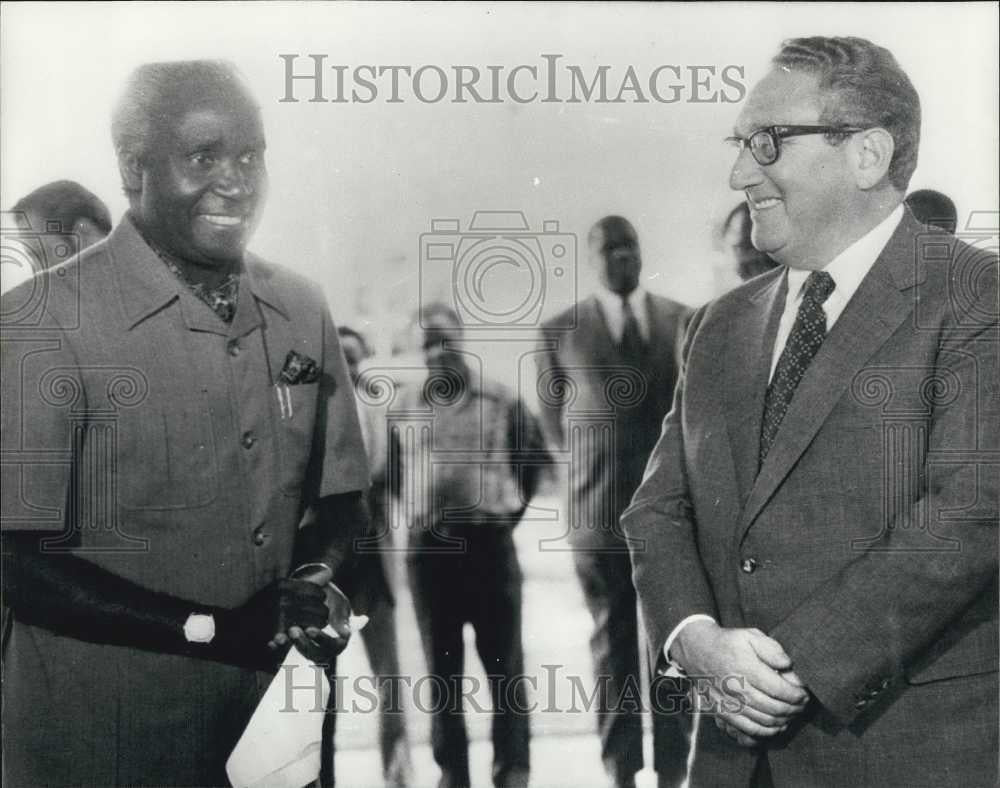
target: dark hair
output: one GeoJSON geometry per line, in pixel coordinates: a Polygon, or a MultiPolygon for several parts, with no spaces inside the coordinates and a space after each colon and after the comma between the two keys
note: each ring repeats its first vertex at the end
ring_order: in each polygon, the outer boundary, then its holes
{"type": "MultiPolygon", "coordinates": [[[[80,219],[87,219],[105,234],[111,232],[111,217],[108,208],[97,196],[76,182],[68,180],[59,180],[39,187],[17,201],[11,211],[31,212],[49,221],[59,221],[62,232],[69,233],[80,219]]],[[[36,231],[45,231],[47,228],[31,228],[36,231]]]]}
{"type": "Polygon", "coordinates": [[[337,327],[338,337],[352,337],[356,339],[360,345],[365,358],[371,357],[372,353],[370,346],[363,334],[356,330],[346,325],[341,325],[337,327]]]}
{"type": "Polygon", "coordinates": [[[625,233],[631,233],[632,236],[637,237],[637,234],[632,224],[624,217],[617,215],[608,215],[597,221],[591,228],[587,237],[588,244],[592,243],[597,236],[597,232],[601,232],[605,238],[609,235],[608,230],[613,228],[620,229],[625,233]]]}
{"type": "Polygon", "coordinates": [[[957,211],[954,202],[946,195],[935,190],[926,189],[915,191],[906,197],[905,202],[914,215],[922,224],[935,226],[953,234],[957,226],[957,211]]]}
{"type": "Polygon", "coordinates": [[[917,165],[921,114],[919,96],[909,79],[889,50],[858,37],[809,37],[786,40],[772,62],[776,66],[815,74],[827,98],[820,122],[832,125],[846,124],[864,127],[881,127],[890,133],[894,142],[894,150],[888,173],[890,184],[904,192],[917,165]]]}
{"type": "Polygon", "coordinates": [[[241,75],[231,62],[219,60],[198,60],[142,64],[133,71],[113,111],[111,129],[115,152],[120,156],[129,152],[141,157],[147,152],[153,130],[169,121],[176,113],[178,99],[185,97],[195,84],[206,96],[217,95],[221,101],[231,101],[236,97],[249,101],[254,107],[258,106],[241,75]]]}

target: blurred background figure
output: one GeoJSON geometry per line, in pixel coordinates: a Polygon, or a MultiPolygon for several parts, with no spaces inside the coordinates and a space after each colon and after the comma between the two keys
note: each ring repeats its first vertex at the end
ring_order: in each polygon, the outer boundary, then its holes
{"type": "Polygon", "coordinates": [[[522,634],[522,574],[512,534],[538,487],[540,466],[547,456],[539,424],[510,389],[482,374],[481,359],[462,351],[463,327],[456,312],[444,303],[425,306],[418,315],[427,377],[420,384],[404,388],[401,399],[406,413],[418,414],[413,423],[393,432],[390,456],[400,466],[390,475],[406,493],[399,503],[406,513],[409,536],[408,568],[413,599],[431,681],[432,752],[441,772],[438,788],[470,787],[469,745],[463,707],[464,646],[463,629],[468,622],[474,630],[476,648],[488,678],[492,703],[493,785],[514,788],[527,785],[530,766],[530,721],[526,696],[522,634]]]}
{"type": "MultiPolygon", "coordinates": [[[[9,213],[4,214],[2,229],[2,256],[0,260],[0,293],[5,293],[29,279],[36,273],[69,259],[75,254],[107,236],[112,228],[110,214],[104,203],[95,195],[76,182],[61,180],[44,185],[18,200],[9,213]]],[[[2,636],[5,647],[10,624],[7,608],[3,607],[2,636]]]]}
{"type": "Polygon", "coordinates": [[[955,204],[948,196],[938,191],[930,189],[923,189],[912,192],[905,199],[905,204],[919,221],[925,225],[934,226],[954,234],[957,226],[957,213],[955,204]]]}
{"type": "Polygon", "coordinates": [[[41,186],[19,200],[4,218],[3,234],[4,247],[3,264],[0,268],[0,292],[6,292],[40,271],[58,264],[107,236],[111,229],[111,218],[107,206],[95,195],[75,181],[61,180],[41,186]]]}
{"type": "MultiPolygon", "coordinates": [[[[369,623],[361,631],[361,637],[379,693],[379,743],[385,787],[402,788],[412,784],[412,766],[403,703],[392,677],[400,676],[399,650],[396,626],[396,595],[394,591],[396,580],[392,534],[387,520],[386,485],[387,436],[384,410],[369,404],[359,390],[359,379],[363,363],[373,355],[367,340],[361,333],[347,326],[339,326],[338,331],[350,377],[358,393],[357,406],[372,477],[368,500],[371,518],[371,532],[368,538],[355,545],[354,553],[338,574],[335,582],[349,594],[355,613],[369,615],[369,623]]],[[[322,781],[324,788],[334,785],[334,741],[337,714],[327,714],[325,731],[329,755],[322,781]]]]}
{"type": "MultiPolygon", "coordinates": [[[[568,332],[557,328],[571,323],[563,313],[542,326],[543,353],[538,354],[540,412],[550,446],[570,454],[568,543],[593,625],[590,642],[597,697],[597,725],[606,780],[612,788],[635,788],[635,775],[644,767],[642,710],[622,700],[641,685],[640,638],[629,548],[617,521],[638,485],[671,403],[677,376],[679,349],[691,310],[681,304],[646,291],[640,284],[642,261],[637,233],[631,222],[620,216],[605,216],[588,233],[588,260],[602,283],[596,293],[578,304],[576,328],[568,332]],[[594,423],[594,414],[608,414],[609,422],[594,423]]],[[[654,768],[659,786],[676,785],[684,778],[688,746],[677,715],[653,714],[654,768]]]]}
{"type": "MultiPolygon", "coordinates": [[[[777,266],[777,263],[766,254],[757,250],[751,242],[751,234],[752,226],[749,214],[749,207],[746,201],[741,201],[729,213],[719,229],[718,239],[726,260],[726,270],[721,272],[717,278],[728,279],[733,285],[738,284],[730,278],[733,271],[738,277],[740,282],[746,281],[777,266]]],[[[726,286],[720,293],[730,288],[726,286]]]]}

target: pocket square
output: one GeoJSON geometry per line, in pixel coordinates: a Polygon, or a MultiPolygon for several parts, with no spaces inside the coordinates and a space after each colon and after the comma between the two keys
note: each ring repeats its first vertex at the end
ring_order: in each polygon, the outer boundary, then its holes
{"type": "Polygon", "coordinates": [[[288,385],[306,384],[316,382],[319,377],[319,368],[317,362],[308,356],[300,354],[292,349],[287,355],[282,369],[279,375],[279,382],[288,385]]]}

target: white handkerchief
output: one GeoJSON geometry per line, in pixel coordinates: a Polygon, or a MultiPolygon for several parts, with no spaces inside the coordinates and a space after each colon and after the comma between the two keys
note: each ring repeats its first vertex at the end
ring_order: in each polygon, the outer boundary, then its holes
{"type": "MultiPolygon", "coordinates": [[[[321,762],[322,724],[330,689],[324,672],[292,646],[277,674],[261,699],[244,732],[226,763],[227,774],[234,788],[302,788],[319,777],[321,762]]],[[[324,631],[331,636],[336,634],[328,626],[324,631]]]]}
{"type": "MultiPolygon", "coordinates": [[[[288,652],[278,672],[261,699],[244,732],[226,763],[227,774],[234,788],[302,788],[319,777],[321,765],[322,725],[330,690],[324,671],[305,657],[293,646],[288,652]]],[[[359,631],[368,623],[368,616],[350,615],[348,623],[353,634],[359,631]]],[[[323,631],[331,637],[337,634],[328,625],[323,631]]]]}

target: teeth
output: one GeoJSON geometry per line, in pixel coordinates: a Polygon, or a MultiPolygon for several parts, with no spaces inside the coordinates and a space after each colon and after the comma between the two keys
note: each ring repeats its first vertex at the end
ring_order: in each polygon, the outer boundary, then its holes
{"type": "Polygon", "coordinates": [[[757,210],[764,210],[776,206],[782,202],[779,198],[767,198],[759,201],[752,201],[753,208],[757,210]]]}
{"type": "Polygon", "coordinates": [[[243,220],[241,217],[222,215],[203,215],[203,218],[210,223],[220,226],[235,226],[241,224],[243,220]]]}

